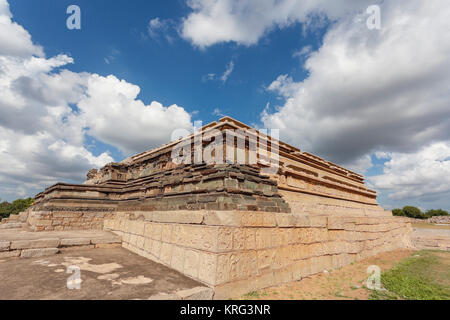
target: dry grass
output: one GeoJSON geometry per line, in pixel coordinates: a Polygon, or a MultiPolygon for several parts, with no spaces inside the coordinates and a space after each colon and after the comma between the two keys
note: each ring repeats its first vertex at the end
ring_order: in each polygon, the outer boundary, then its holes
{"type": "Polygon", "coordinates": [[[294,282],[249,293],[240,298],[247,300],[366,300],[370,298],[371,291],[365,289],[365,284],[368,276],[367,272],[367,268],[372,265],[376,265],[380,267],[382,271],[389,269],[415,252],[411,250],[402,249],[378,255],[342,268],[337,270],[331,270],[327,273],[322,273],[305,278],[300,281],[294,282]]]}
{"type": "Polygon", "coordinates": [[[434,229],[443,229],[450,230],[450,225],[438,225],[422,222],[418,223],[413,223],[412,226],[413,228],[417,228],[434,229]]]}

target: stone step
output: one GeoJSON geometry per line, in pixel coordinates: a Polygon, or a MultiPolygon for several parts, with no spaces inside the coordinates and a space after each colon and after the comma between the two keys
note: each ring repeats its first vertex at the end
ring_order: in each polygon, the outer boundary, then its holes
{"type": "Polygon", "coordinates": [[[19,216],[17,215],[11,215],[7,218],[2,219],[2,223],[18,222],[19,220],[19,216]]]}
{"type": "Polygon", "coordinates": [[[26,223],[16,222],[5,222],[7,223],[0,224],[0,229],[20,229],[26,226],[26,223]]]}
{"type": "Polygon", "coordinates": [[[10,240],[4,240],[0,239],[0,258],[4,258],[19,257],[23,258],[40,257],[56,254],[62,251],[77,249],[85,249],[106,248],[121,247],[121,237],[113,235],[106,235],[102,237],[82,238],[52,238],[32,239],[10,240]]]}

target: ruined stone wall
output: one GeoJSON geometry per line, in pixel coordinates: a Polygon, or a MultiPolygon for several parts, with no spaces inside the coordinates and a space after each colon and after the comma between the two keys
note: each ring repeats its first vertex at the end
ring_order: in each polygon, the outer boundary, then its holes
{"type": "Polygon", "coordinates": [[[105,229],[122,236],[123,247],[152,260],[168,266],[215,289],[215,299],[233,297],[258,289],[300,279],[327,269],[337,268],[382,252],[392,250],[410,245],[408,236],[411,231],[411,226],[405,219],[394,217],[344,217],[299,215],[280,213],[232,211],[157,211],[153,212],[119,212],[113,219],[105,219],[105,229]]]}
{"type": "Polygon", "coordinates": [[[27,223],[29,224],[32,231],[51,231],[74,230],[103,230],[104,219],[112,219],[116,213],[110,209],[101,209],[97,208],[93,209],[81,208],[55,208],[47,208],[46,211],[31,211],[28,217],[27,223]]]}
{"type": "Polygon", "coordinates": [[[232,166],[228,165],[216,166],[203,164],[190,166],[185,165],[151,174],[122,186],[106,185],[80,185],[58,184],[48,189],[37,197],[28,222],[34,231],[38,231],[101,228],[103,219],[108,214],[117,211],[159,211],[182,210],[233,210],[279,212],[290,212],[289,206],[278,193],[276,182],[265,176],[260,175],[257,169],[250,166],[232,166]]]}
{"type": "Polygon", "coordinates": [[[347,200],[321,195],[305,193],[301,193],[294,191],[284,190],[282,189],[278,192],[289,205],[292,212],[299,214],[324,215],[347,216],[373,216],[377,217],[382,216],[392,216],[391,212],[385,210],[377,204],[362,203],[362,202],[347,200]]]}

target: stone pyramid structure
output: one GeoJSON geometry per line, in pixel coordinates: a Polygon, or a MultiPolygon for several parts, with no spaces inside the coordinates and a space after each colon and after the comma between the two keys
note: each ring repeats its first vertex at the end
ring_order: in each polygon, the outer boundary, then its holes
{"type": "Polygon", "coordinates": [[[38,194],[28,216],[27,222],[34,231],[96,229],[110,230],[122,237],[122,246],[142,256],[166,265],[215,289],[216,298],[223,298],[304,277],[328,269],[339,267],[375,254],[408,245],[410,226],[405,219],[394,217],[378,205],[376,192],[367,188],[363,176],[285,143],[265,132],[256,130],[230,117],[224,117],[181,139],[131,157],[121,162],[109,164],[99,170],[90,170],[83,185],[59,183],[38,194]]]}

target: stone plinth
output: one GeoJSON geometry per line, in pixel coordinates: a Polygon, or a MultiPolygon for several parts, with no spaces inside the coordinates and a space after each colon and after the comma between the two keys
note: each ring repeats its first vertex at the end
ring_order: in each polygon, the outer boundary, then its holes
{"type": "Polygon", "coordinates": [[[337,268],[382,252],[409,246],[409,234],[412,229],[407,220],[395,217],[367,217],[299,216],[292,214],[236,211],[166,211],[164,212],[152,212],[118,213],[115,218],[105,220],[105,228],[121,236],[123,241],[123,247],[140,255],[170,267],[214,289],[216,299],[235,297],[252,291],[286,282],[294,281],[325,270],[337,268]]]}

